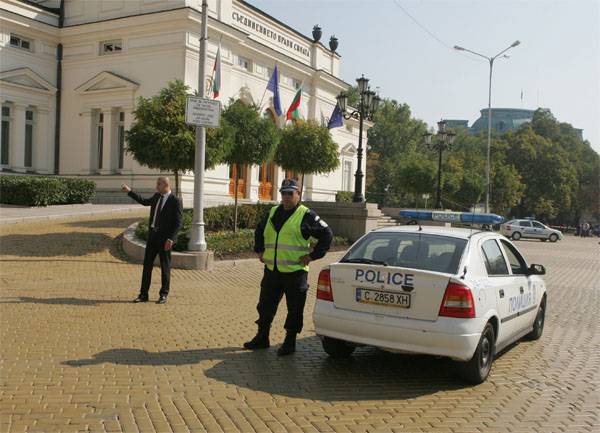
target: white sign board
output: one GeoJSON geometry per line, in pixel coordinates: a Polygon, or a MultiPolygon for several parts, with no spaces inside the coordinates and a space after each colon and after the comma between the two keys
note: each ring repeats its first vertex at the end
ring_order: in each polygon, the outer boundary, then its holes
{"type": "Polygon", "coordinates": [[[220,123],[221,105],[220,101],[193,96],[187,96],[186,104],[185,119],[186,123],[192,125],[210,127],[219,127],[220,123]]]}
{"type": "Polygon", "coordinates": [[[432,211],[432,220],[440,221],[453,222],[461,222],[461,217],[460,219],[461,214],[457,212],[432,211]]]}

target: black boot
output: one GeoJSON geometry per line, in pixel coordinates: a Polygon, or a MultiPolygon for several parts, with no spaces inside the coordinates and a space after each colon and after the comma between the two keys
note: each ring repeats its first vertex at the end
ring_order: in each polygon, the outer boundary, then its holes
{"type": "Polygon", "coordinates": [[[285,338],[284,342],[281,346],[277,351],[277,356],[286,356],[291,354],[296,351],[296,332],[292,332],[288,331],[285,338]]]}
{"type": "Polygon", "coordinates": [[[269,336],[269,328],[259,327],[258,331],[255,337],[251,340],[243,344],[244,349],[250,350],[265,349],[270,347],[269,336]]]}

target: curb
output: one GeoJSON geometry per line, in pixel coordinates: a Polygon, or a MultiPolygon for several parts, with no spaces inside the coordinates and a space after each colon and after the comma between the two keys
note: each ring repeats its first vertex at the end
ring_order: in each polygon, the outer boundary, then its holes
{"type": "Polygon", "coordinates": [[[132,213],[144,210],[142,207],[133,207],[131,208],[123,208],[99,210],[95,210],[62,214],[31,216],[30,216],[0,219],[0,225],[46,221],[51,220],[56,220],[67,219],[82,216],[98,216],[115,214],[120,213],[132,213]]]}

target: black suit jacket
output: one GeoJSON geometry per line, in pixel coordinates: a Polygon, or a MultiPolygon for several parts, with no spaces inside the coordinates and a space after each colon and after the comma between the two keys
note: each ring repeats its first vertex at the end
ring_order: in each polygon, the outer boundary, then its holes
{"type": "MultiPolygon", "coordinates": [[[[174,242],[176,242],[178,232],[182,224],[182,205],[181,201],[172,192],[166,201],[163,205],[160,214],[160,223],[158,229],[158,233],[166,239],[170,239],[174,242]]],[[[127,195],[142,205],[151,207],[149,218],[149,227],[151,226],[155,210],[161,195],[157,192],[151,198],[144,198],[131,190],[127,195]]]]}

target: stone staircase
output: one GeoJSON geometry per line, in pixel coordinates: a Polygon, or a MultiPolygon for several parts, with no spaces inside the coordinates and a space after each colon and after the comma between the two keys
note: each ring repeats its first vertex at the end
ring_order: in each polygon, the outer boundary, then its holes
{"type": "Polygon", "coordinates": [[[378,219],[377,224],[377,228],[388,227],[395,226],[399,225],[399,223],[395,218],[382,214],[378,219]]]}

